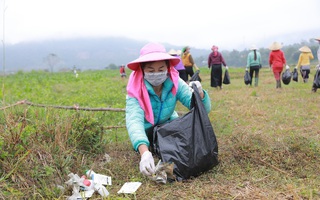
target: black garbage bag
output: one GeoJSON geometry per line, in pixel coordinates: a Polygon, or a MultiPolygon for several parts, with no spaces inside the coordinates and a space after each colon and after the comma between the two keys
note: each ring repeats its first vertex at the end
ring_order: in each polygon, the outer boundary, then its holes
{"type": "Polygon", "coordinates": [[[318,88],[320,88],[320,69],[318,68],[314,77],[313,86],[313,87],[318,88]]]}
{"type": "Polygon", "coordinates": [[[251,83],[251,78],[249,73],[250,72],[246,70],[245,72],[244,79],[244,83],[247,85],[251,83]]]}
{"type": "Polygon", "coordinates": [[[200,72],[200,70],[197,70],[194,74],[190,79],[190,83],[192,81],[197,81],[201,82],[202,81],[199,74],[200,72]]]}
{"type": "Polygon", "coordinates": [[[224,79],[223,80],[223,84],[230,84],[231,82],[230,83],[230,78],[228,70],[225,70],[224,79]]]}
{"type": "Polygon", "coordinates": [[[295,68],[293,72],[292,73],[292,80],[298,82],[298,72],[296,68],[295,68]]]}
{"type": "Polygon", "coordinates": [[[290,83],[292,76],[292,72],[291,74],[290,69],[286,69],[282,74],[282,82],[286,85],[288,85],[290,83]]]}
{"type": "MultiPolygon", "coordinates": [[[[155,126],[153,133],[153,146],[154,152],[163,162],[174,163],[174,169],[173,171],[177,181],[180,181],[195,177],[211,169],[218,164],[218,145],[214,131],[207,113],[205,109],[195,83],[192,88],[194,90],[192,98],[192,109],[185,115],[162,125],[155,126]]],[[[167,181],[175,181],[169,179],[167,181]]]]}

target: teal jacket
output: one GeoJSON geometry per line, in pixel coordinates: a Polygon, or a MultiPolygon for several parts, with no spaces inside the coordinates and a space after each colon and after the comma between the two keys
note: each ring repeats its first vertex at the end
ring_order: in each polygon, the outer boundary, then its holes
{"type": "Polygon", "coordinates": [[[252,66],[259,66],[261,63],[261,57],[260,52],[256,51],[257,58],[258,59],[254,60],[254,51],[252,51],[254,50],[250,51],[247,57],[247,68],[250,68],[252,66]]]}
{"type": "MultiPolygon", "coordinates": [[[[164,83],[163,90],[162,89],[161,99],[157,96],[152,87],[147,81],[144,81],[150,97],[151,104],[153,111],[155,125],[163,124],[178,117],[178,114],[174,111],[178,100],[186,107],[190,110],[190,106],[192,94],[190,90],[188,85],[181,79],[179,79],[178,86],[178,90],[176,95],[174,96],[171,91],[173,85],[172,80],[168,78],[164,83]]],[[[151,124],[145,119],[144,112],[140,106],[138,101],[136,98],[130,97],[127,94],[126,101],[126,125],[128,133],[134,149],[137,151],[140,144],[144,144],[149,147],[150,144],[145,130],[150,129],[153,125],[151,124]]],[[[211,105],[210,98],[207,92],[204,90],[204,97],[202,101],[208,114],[211,109],[211,105]]]]}

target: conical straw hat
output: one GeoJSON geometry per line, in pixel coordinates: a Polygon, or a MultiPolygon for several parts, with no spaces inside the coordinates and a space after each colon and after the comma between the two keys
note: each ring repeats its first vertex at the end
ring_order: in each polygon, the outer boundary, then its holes
{"type": "Polygon", "coordinates": [[[177,51],[173,49],[169,49],[171,50],[168,52],[168,54],[173,55],[177,55],[177,51]]]}
{"type": "Polygon", "coordinates": [[[299,51],[304,52],[311,52],[311,49],[309,47],[305,46],[304,46],[300,48],[299,51]]]}
{"type": "Polygon", "coordinates": [[[271,50],[278,50],[282,48],[282,45],[281,44],[277,42],[273,42],[269,48],[271,50]]]}

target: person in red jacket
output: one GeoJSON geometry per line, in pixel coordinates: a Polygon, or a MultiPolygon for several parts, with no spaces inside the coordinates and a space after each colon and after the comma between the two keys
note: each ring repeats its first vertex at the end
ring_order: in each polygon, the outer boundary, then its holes
{"type": "Polygon", "coordinates": [[[120,75],[122,79],[126,78],[126,76],[125,67],[123,63],[120,67],[119,72],[120,70],[120,75]]]}
{"type": "Polygon", "coordinates": [[[269,65],[272,69],[274,76],[276,80],[276,88],[281,88],[281,74],[285,65],[286,65],[286,61],[284,53],[280,50],[282,47],[281,43],[275,42],[268,48],[271,50],[269,57],[269,65]]]}

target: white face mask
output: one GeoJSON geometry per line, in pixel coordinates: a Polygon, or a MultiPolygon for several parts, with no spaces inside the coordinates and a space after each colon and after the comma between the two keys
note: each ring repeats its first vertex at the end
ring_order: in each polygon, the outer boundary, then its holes
{"type": "Polygon", "coordinates": [[[148,81],[151,85],[155,86],[159,86],[160,85],[166,80],[168,76],[167,73],[167,69],[166,71],[160,72],[151,73],[145,72],[144,75],[144,79],[148,81]]]}

